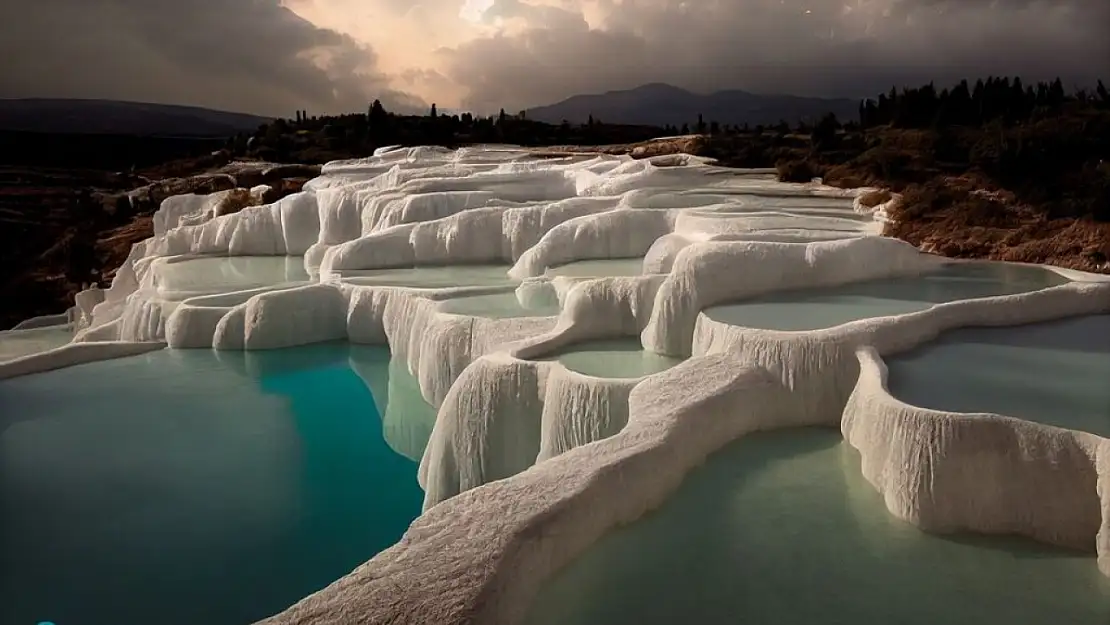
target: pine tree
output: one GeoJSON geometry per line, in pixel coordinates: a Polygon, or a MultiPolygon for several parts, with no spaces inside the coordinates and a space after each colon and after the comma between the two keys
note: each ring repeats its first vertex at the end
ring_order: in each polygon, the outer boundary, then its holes
{"type": "Polygon", "coordinates": [[[386,124],[388,119],[388,114],[379,100],[375,99],[371,106],[368,117],[368,123],[371,129],[380,132],[386,124]]]}
{"type": "Polygon", "coordinates": [[[832,148],[836,144],[838,137],[837,133],[841,126],[839,121],[834,114],[830,112],[823,116],[820,120],[814,127],[811,133],[811,142],[815,150],[823,150],[832,148]]]}

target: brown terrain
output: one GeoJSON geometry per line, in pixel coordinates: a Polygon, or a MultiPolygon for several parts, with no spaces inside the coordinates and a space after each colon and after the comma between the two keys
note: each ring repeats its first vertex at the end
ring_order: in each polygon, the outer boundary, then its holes
{"type": "MultiPolygon", "coordinates": [[[[795,134],[765,140],[764,153],[746,157],[745,150],[721,146],[722,139],[703,135],[633,144],[591,147],[570,146],[550,149],[565,151],[596,151],[614,154],[630,154],[636,158],[683,152],[720,158],[722,164],[746,167],[778,166],[780,179],[797,182],[820,178],[826,184],[841,188],[873,187],[880,190],[863,197],[863,203],[872,207],[898,197],[888,211],[889,222],[883,233],[902,239],[925,251],[955,258],[976,258],[1015,262],[1041,263],[1096,273],[1110,273],[1110,222],[1087,215],[1054,214],[1044,209],[1067,199],[1063,193],[1056,201],[1033,203],[1019,194],[1001,187],[996,180],[963,164],[945,170],[924,156],[933,153],[929,133],[883,128],[871,133],[870,141],[879,146],[860,151],[850,158],[832,165],[812,153],[809,136],[795,134]],[[889,171],[888,163],[903,159],[911,164],[899,175],[889,171]]],[[[1094,199],[1106,211],[1110,206],[1105,185],[1094,199]]],[[[1110,161],[1103,161],[1094,175],[1110,179],[1110,161]]],[[[740,137],[750,148],[761,141],[752,137],[740,137]]]]}
{"type": "Polygon", "coordinates": [[[274,201],[299,190],[305,181],[319,173],[319,165],[294,165],[247,161],[231,161],[227,153],[212,157],[183,159],[127,173],[87,169],[66,169],[0,165],[0,268],[0,291],[7,301],[0,314],[0,327],[9,327],[28,317],[61,312],[72,304],[73,296],[85,285],[107,286],[134,244],[153,235],[153,214],[165,198],[176,194],[230,192],[216,211],[222,215],[252,204],[274,201]],[[262,196],[251,196],[249,189],[258,185],[268,185],[270,190],[262,196]]]}

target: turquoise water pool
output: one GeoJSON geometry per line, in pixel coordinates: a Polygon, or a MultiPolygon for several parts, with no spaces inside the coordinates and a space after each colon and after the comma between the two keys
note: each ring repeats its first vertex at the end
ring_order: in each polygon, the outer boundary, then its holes
{"type": "Polygon", "coordinates": [[[576,261],[546,269],[545,276],[561,276],[578,278],[638,276],[643,274],[643,258],[614,258],[612,259],[590,259],[576,261]]]}
{"type": "Polygon", "coordinates": [[[937,340],[906,353],[886,358],[889,372],[888,385],[892,395],[912,405],[954,412],[991,412],[1110,437],[1110,315],[1093,315],[1030,325],[992,328],[965,328],[944,333],[937,340]]]}
{"type": "Polygon", "coordinates": [[[304,267],[303,257],[297,256],[201,256],[196,258],[176,259],[172,262],[156,261],[152,268],[157,286],[164,293],[215,293],[305,282],[310,278],[304,267]]]}
{"type": "Polygon", "coordinates": [[[778,292],[740,302],[713,306],[705,309],[704,314],[714,320],[743,327],[787,331],[804,331],[828,328],[861,319],[912,313],[927,309],[937,304],[961,300],[1023,293],[1066,284],[1069,280],[1043,267],[984,262],[947,264],[935,271],[920,276],[891,278],[809,289],[778,292]]]}
{"type": "Polygon", "coordinates": [[[1106,623],[1110,610],[1110,581],[1099,574],[1092,554],[1079,554],[1035,545],[1031,541],[977,537],[946,538],[926,534],[888,514],[880,496],[860,475],[858,454],[845,445],[836,430],[788,430],[750,436],[730,445],[688,476],[681,488],[661,508],[629,526],[612,531],[544,587],[524,622],[528,625],[699,624],[849,625],[872,624],[925,625],[1045,625],[1106,623]]]}
{"type": "Polygon", "coordinates": [[[681,363],[683,359],[661,355],[644,349],[638,337],[613,339],[591,340],[572,344],[559,349],[549,355],[537,359],[543,361],[557,361],[570,370],[586,375],[604,378],[637,378],[661,372],[681,363]]]}
{"type": "Polygon", "coordinates": [[[386,378],[408,375],[404,367],[390,367],[387,349],[330,344],[262,352],[167,351],[86,365],[0,382],[0,559],[0,624],[52,622],[62,625],[242,625],[273,614],[345,574],[397,540],[421,510],[423,494],[416,481],[417,463],[395,451],[383,435],[383,417],[388,411],[395,439],[399,430],[410,455],[426,441],[428,410],[406,381],[386,378]],[[415,405],[415,411],[378,408],[382,402],[415,405]]]}
{"type": "Polygon", "coordinates": [[[18,330],[0,331],[0,362],[14,359],[43,352],[60,347],[70,342],[73,338],[74,332],[67,326],[49,326],[47,327],[18,330]]]}

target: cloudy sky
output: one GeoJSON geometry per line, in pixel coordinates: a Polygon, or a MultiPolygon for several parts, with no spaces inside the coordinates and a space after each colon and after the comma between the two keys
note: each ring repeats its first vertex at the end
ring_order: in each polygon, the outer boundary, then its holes
{"type": "Polygon", "coordinates": [[[547,104],[575,94],[627,88],[650,82],[665,82],[702,92],[735,87],[758,92],[857,97],[882,91],[894,83],[946,82],[965,76],[1019,74],[1028,79],[1062,75],[1070,85],[1110,76],[1110,1],[1091,0],[3,0],[0,11],[0,97],[88,97],[189,104],[255,113],[290,115],[298,107],[321,113],[360,111],[376,96],[392,110],[436,102],[441,109],[464,108],[484,112],[547,104]]]}

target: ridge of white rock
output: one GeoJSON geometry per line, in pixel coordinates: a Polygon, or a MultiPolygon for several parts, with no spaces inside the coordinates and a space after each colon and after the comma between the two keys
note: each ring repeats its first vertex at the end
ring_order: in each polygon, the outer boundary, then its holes
{"type": "Polygon", "coordinates": [[[874,347],[866,346],[858,352],[862,372],[844,414],[842,427],[846,440],[861,452],[863,474],[882,494],[891,513],[927,531],[948,533],[959,531],[1024,535],[1046,543],[1090,551],[1098,550],[1100,564],[1106,560],[1104,547],[1095,543],[1104,519],[1097,483],[1110,477],[1097,471],[1098,448],[1108,440],[1094,435],[991,414],[946,413],[907,405],[890,396],[885,387],[886,368],[874,347]]]}
{"type": "MultiPolygon", "coordinates": [[[[771,171],[726,171],[694,156],[649,159],[575,154],[540,160],[513,148],[383,148],[367,159],[330,163],[298,195],[214,217],[211,198],[172,198],[162,205],[155,237],[135,246],[109,289],[84,291],[68,317],[79,330],[74,344],[0,365],[0,378],[155,348],[271,349],[331,340],[390,346],[394,366],[406,366],[437,415],[419,464],[426,508],[399,543],[266,623],[518,623],[540,584],[607,531],[659,505],[707,455],[750,431],[812,425],[838,426],[862,455],[862,472],[883,495],[892,513],[930,531],[1006,532],[1093,551],[1100,569],[1110,576],[1110,440],[999,416],[944,413],[906,406],[885,392],[881,358],[929,341],[945,330],[974,325],[1010,325],[1110,311],[1110,282],[1079,272],[1057,271],[1074,282],[1032,292],[941,303],[910,314],[862,319],[818,330],[791,332],[739,327],[705,315],[706,307],[782,291],[926,274],[949,262],[879,235],[867,211],[880,218],[890,203],[869,209],[858,202],[860,192],[774,182],[771,171]],[[205,255],[300,257],[307,279],[185,294],[166,288],[166,267],[205,255]],[[541,359],[578,342],[636,336],[650,352],[689,359],[668,371],[639,378],[598,378],[541,359]],[[357,277],[362,272],[477,263],[503,265],[505,284],[434,288],[413,284],[376,285],[357,277]],[[561,304],[558,316],[491,318],[445,312],[439,302],[455,296],[510,292],[523,302],[553,294],[561,304]],[[544,275],[567,261],[643,257],[643,275],[588,278],[544,275]]],[[[413,435],[391,405],[383,416],[394,449],[413,458],[413,435]]]]}

